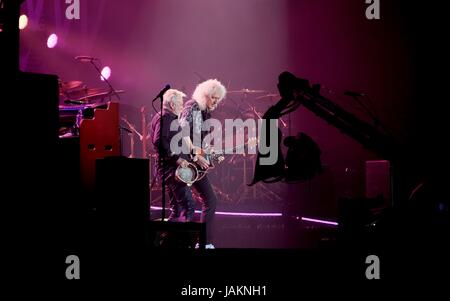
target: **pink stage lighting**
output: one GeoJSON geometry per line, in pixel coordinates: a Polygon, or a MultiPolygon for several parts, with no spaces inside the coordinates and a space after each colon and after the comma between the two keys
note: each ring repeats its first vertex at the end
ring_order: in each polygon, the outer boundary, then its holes
{"type": "Polygon", "coordinates": [[[48,38],[47,43],[47,47],[50,48],[54,48],[57,44],[58,40],[58,36],[57,35],[53,33],[54,34],[51,34],[48,38]]]}
{"type": "Polygon", "coordinates": [[[19,17],[19,29],[22,30],[26,28],[28,24],[28,17],[24,14],[19,17]]]}
{"type": "Polygon", "coordinates": [[[301,220],[305,221],[318,223],[322,224],[326,224],[336,226],[338,226],[338,223],[336,222],[324,220],[311,218],[303,217],[301,217],[301,220]]]}
{"type": "Polygon", "coordinates": [[[110,67],[106,66],[102,69],[101,73],[101,77],[100,77],[103,82],[106,78],[107,81],[111,75],[111,71],[110,67]]]}

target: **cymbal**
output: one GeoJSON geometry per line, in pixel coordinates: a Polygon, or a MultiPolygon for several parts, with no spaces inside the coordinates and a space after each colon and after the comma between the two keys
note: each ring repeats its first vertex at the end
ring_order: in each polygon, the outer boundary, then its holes
{"type": "Polygon", "coordinates": [[[59,106],[59,110],[62,112],[69,111],[67,112],[76,111],[82,110],[88,108],[94,108],[98,107],[102,105],[101,103],[87,103],[79,101],[67,101],[63,104],[60,104],[59,106]]]}
{"type": "Polygon", "coordinates": [[[271,99],[274,98],[278,98],[281,96],[278,94],[270,93],[272,94],[269,94],[257,97],[254,99],[262,99],[267,98],[271,99]]]}
{"type": "Polygon", "coordinates": [[[89,100],[102,97],[111,95],[117,93],[122,93],[125,91],[123,90],[117,90],[113,91],[109,89],[103,88],[86,88],[84,89],[78,90],[68,93],[67,97],[71,100],[78,101],[89,100]]]}
{"type": "Polygon", "coordinates": [[[265,93],[268,91],[260,90],[254,90],[246,89],[245,87],[245,89],[230,91],[226,92],[229,93],[242,93],[246,94],[257,93],[265,93]]]}
{"type": "Polygon", "coordinates": [[[72,90],[77,88],[81,88],[83,84],[81,81],[70,81],[66,82],[60,82],[60,89],[61,91],[65,91],[72,90]]]}

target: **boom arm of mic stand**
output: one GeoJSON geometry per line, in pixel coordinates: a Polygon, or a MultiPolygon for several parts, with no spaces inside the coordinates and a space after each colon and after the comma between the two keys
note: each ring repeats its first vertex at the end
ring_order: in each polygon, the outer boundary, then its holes
{"type": "Polygon", "coordinates": [[[102,75],[100,70],[94,62],[92,59],[90,62],[94,67],[103,79],[108,85],[113,93],[114,94],[118,97],[119,100],[121,100],[119,95],[118,94],[107,79],[102,75]]]}

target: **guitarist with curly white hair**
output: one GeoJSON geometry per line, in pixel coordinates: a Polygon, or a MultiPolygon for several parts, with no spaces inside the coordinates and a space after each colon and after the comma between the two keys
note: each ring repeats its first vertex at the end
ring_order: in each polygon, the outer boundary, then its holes
{"type": "MultiPolygon", "coordinates": [[[[204,145],[202,146],[204,139],[211,131],[205,130],[204,123],[211,118],[211,113],[216,109],[218,105],[226,96],[226,88],[217,79],[209,79],[197,85],[191,100],[186,102],[180,117],[180,123],[182,130],[183,139],[195,163],[204,169],[208,169],[210,164],[204,155],[204,145]]],[[[192,185],[201,197],[203,205],[202,207],[201,222],[206,223],[206,248],[214,248],[212,241],[213,236],[212,229],[216,208],[217,199],[207,175],[206,175],[192,185]]],[[[190,187],[186,187],[186,196],[191,203],[192,197],[190,187]]],[[[194,212],[193,208],[187,214],[187,218],[192,220],[194,212]]]]}

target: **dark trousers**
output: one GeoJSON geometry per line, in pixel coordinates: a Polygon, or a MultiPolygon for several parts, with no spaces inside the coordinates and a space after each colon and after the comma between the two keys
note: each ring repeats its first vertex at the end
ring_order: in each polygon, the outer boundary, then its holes
{"type": "Polygon", "coordinates": [[[200,180],[196,182],[192,185],[199,194],[202,200],[202,204],[201,222],[206,223],[206,244],[211,243],[213,238],[213,229],[217,202],[217,198],[212,186],[209,181],[208,176],[206,176],[200,180]]]}
{"type": "MultiPolygon", "coordinates": [[[[166,187],[169,192],[170,204],[172,208],[172,212],[176,218],[184,218],[188,221],[193,221],[195,204],[191,188],[184,183],[176,179],[174,175],[174,170],[166,170],[166,174],[165,183],[166,181],[166,187]]],[[[202,204],[202,210],[200,222],[206,223],[206,243],[212,243],[213,235],[213,227],[217,201],[216,195],[209,181],[208,176],[207,176],[196,182],[192,185],[201,198],[202,204]]]]}

